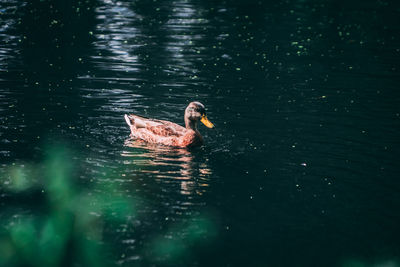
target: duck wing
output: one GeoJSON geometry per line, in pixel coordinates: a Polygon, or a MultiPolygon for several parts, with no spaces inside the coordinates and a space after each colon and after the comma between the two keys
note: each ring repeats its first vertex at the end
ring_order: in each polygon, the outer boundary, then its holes
{"type": "Polygon", "coordinates": [[[186,130],[187,129],[175,123],[169,122],[171,121],[160,120],[148,118],[141,116],[131,114],[129,115],[125,115],[125,119],[127,123],[132,129],[143,130],[145,129],[154,135],[163,137],[174,136],[181,136],[185,134],[186,130]]]}

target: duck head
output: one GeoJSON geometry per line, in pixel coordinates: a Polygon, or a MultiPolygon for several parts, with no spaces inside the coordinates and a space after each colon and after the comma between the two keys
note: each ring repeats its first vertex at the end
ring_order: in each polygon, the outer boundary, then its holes
{"type": "Polygon", "coordinates": [[[186,128],[190,129],[197,130],[197,125],[198,121],[201,121],[205,126],[209,128],[213,128],[214,126],[207,118],[205,109],[204,105],[199,102],[195,101],[197,102],[191,102],[187,107],[185,111],[185,116],[184,116],[186,128]]]}

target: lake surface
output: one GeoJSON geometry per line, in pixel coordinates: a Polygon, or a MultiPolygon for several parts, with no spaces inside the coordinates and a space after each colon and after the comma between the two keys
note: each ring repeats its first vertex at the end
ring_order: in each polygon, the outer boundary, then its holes
{"type": "Polygon", "coordinates": [[[42,194],[20,194],[7,190],[9,167],[43,163],[47,147],[60,143],[72,152],[67,161],[77,169],[73,179],[90,194],[103,191],[98,186],[115,186],[116,193],[135,204],[135,212],[120,223],[105,223],[101,239],[114,249],[105,255],[108,262],[126,266],[400,266],[400,170],[398,162],[400,154],[400,4],[396,1],[225,1],[186,0],[164,1],[118,1],[110,0],[72,1],[68,5],[53,1],[0,0],[0,161],[1,165],[0,224],[6,230],[24,218],[42,218],[42,194]],[[188,150],[147,144],[131,140],[123,114],[133,113],[183,124],[183,112],[188,103],[196,100],[206,105],[208,117],[215,125],[215,129],[199,128],[205,140],[204,147],[188,150]],[[166,242],[180,251],[175,257],[168,251],[159,254],[153,247],[166,242]]]}

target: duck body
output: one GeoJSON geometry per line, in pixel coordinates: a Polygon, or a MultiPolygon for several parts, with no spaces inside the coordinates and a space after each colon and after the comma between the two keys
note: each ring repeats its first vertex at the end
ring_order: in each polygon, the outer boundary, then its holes
{"type": "Polygon", "coordinates": [[[146,142],[178,147],[188,147],[201,146],[203,143],[203,139],[197,128],[197,122],[199,121],[203,122],[206,126],[212,128],[213,126],[211,122],[209,122],[205,115],[204,106],[198,102],[191,102],[185,111],[185,127],[169,121],[146,118],[144,117],[132,114],[124,116],[126,122],[130,128],[132,138],[138,139],[146,142]]]}
{"type": "Polygon", "coordinates": [[[162,144],[167,146],[186,147],[199,146],[203,144],[203,139],[198,130],[187,129],[177,124],[168,121],[152,119],[146,118],[132,114],[128,115],[125,115],[125,119],[130,128],[131,133],[131,137],[145,141],[145,142],[162,144]]]}

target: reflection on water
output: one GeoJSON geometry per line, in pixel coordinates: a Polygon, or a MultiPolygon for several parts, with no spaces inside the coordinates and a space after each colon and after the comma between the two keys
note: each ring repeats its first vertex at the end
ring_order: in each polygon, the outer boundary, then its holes
{"type": "MultiPolygon", "coordinates": [[[[0,72],[3,72],[7,70],[11,71],[16,69],[16,68],[20,67],[20,63],[18,62],[19,56],[18,57],[19,51],[18,45],[21,41],[21,37],[17,30],[18,25],[19,21],[17,17],[12,14],[15,14],[21,12],[21,8],[24,7],[25,3],[21,1],[17,1],[0,0],[0,12],[1,16],[0,25],[0,72]]],[[[0,81],[4,82],[4,80],[0,78],[0,81]]]]}
{"type": "Polygon", "coordinates": [[[150,144],[138,140],[128,139],[125,142],[125,147],[134,149],[124,150],[121,155],[125,157],[124,164],[135,166],[140,166],[140,172],[149,174],[160,182],[161,186],[167,186],[166,188],[173,186],[177,186],[180,188],[179,192],[183,195],[191,195],[195,194],[200,195],[204,194],[209,186],[209,181],[213,171],[208,167],[206,160],[200,162],[196,160],[194,154],[186,149],[178,148],[173,148],[165,146],[150,144]]]}
{"type": "Polygon", "coordinates": [[[203,25],[207,25],[207,21],[202,18],[199,14],[201,14],[201,7],[196,7],[189,1],[173,1],[172,12],[168,21],[163,25],[162,29],[168,33],[168,41],[166,42],[165,51],[171,55],[167,57],[166,68],[168,75],[176,74],[180,76],[188,76],[193,78],[197,77],[199,71],[194,64],[197,58],[197,54],[205,49],[199,43],[204,37],[205,32],[200,30],[203,25]]]}
{"type": "MultiPolygon", "coordinates": [[[[139,29],[133,26],[136,21],[140,20],[140,16],[131,9],[129,7],[129,2],[118,2],[104,0],[100,6],[96,8],[96,17],[99,22],[95,34],[96,39],[94,43],[96,54],[92,56],[91,62],[95,64],[100,70],[104,70],[111,74],[110,70],[117,72],[122,71],[128,73],[134,73],[139,71],[140,65],[138,61],[138,56],[135,50],[142,45],[135,42],[141,34],[139,29]]],[[[118,77],[110,77],[107,79],[114,79],[118,77]]],[[[133,77],[130,79],[138,79],[138,77],[133,77]]]]}

